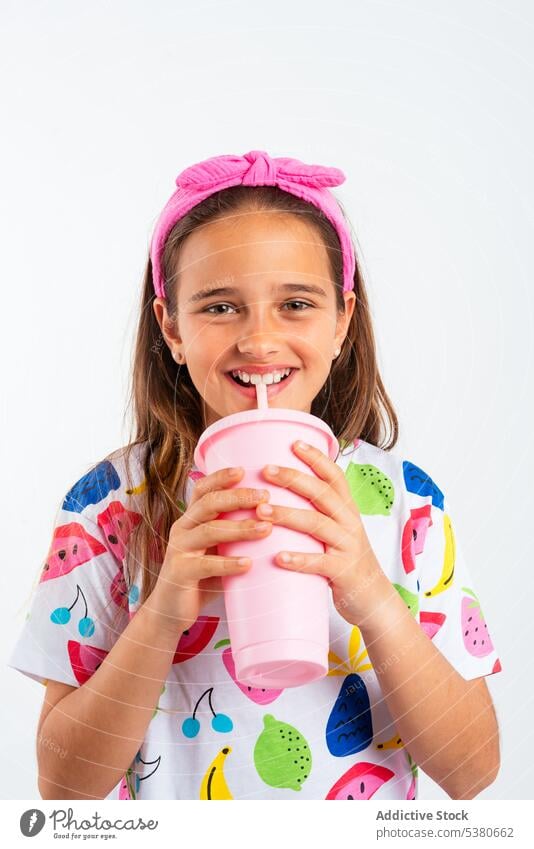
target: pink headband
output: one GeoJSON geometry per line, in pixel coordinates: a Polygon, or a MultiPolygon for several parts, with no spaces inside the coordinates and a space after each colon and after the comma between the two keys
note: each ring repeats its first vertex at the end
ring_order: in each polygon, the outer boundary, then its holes
{"type": "Polygon", "coordinates": [[[265,151],[256,150],[246,153],[243,157],[232,155],[222,155],[210,158],[188,167],[177,176],[175,181],[178,188],[168,200],[156,223],[150,245],[150,256],[152,265],[154,288],[157,296],[165,298],[161,258],[166,239],[175,223],[200,202],[221,189],[240,184],[251,186],[276,185],[285,191],[313,204],[322,210],[337,231],[343,255],[344,282],[343,291],[350,291],[354,285],[355,259],[354,251],[347,225],[335,197],[326,187],[339,185],[345,181],[345,174],[339,168],[305,164],[298,160],[284,157],[271,158],[265,151]]]}

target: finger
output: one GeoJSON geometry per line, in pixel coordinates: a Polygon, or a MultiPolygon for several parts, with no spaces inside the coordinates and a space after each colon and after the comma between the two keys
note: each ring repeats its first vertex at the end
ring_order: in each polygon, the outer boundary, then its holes
{"type": "Polygon", "coordinates": [[[244,470],[241,466],[234,469],[230,468],[224,468],[198,479],[195,483],[192,490],[189,506],[196,502],[209,492],[234,485],[243,477],[244,470]]]}
{"type": "Polygon", "coordinates": [[[283,551],[276,554],[274,558],[275,565],[291,570],[311,574],[319,574],[327,578],[331,582],[338,581],[340,572],[344,567],[346,570],[346,560],[324,553],[307,553],[287,551],[283,551]],[[284,557],[289,559],[284,561],[284,557]]]}
{"type": "Polygon", "coordinates": [[[162,581],[171,583],[184,589],[199,585],[200,589],[208,589],[218,587],[218,580],[222,576],[230,574],[239,574],[247,571],[251,568],[252,562],[250,558],[236,557],[229,557],[214,555],[190,555],[182,559],[179,566],[161,577],[162,581]]]}
{"type": "Polygon", "coordinates": [[[337,463],[314,446],[298,440],[291,445],[295,453],[302,461],[306,462],[318,477],[328,482],[331,488],[335,490],[341,499],[345,499],[347,494],[350,494],[344,472],[337,463]]]}
{"type": "Polygon", "coordinates": [[[214,521],[221,513],[242,509],[254,509],[259,503],[268,501],[270,494],[268,490],[260,490],[252,488],[240,488],[238,489],[216,489],[208,491],[188,507],[184,513],[178,520],[178,524],[182,529],[189,530],[204,522],[214,521]]]}
{"type": "Polygon", "coordinates": [[[260,519],[267,519],[274,524],[283,526],[307,533],[331,547],[347,551],[348,546],[353,545],[353,531],[350,525],[347,529],[338,522],[318,510],[303,509],[273,504],[267,506],[273,511],[268,514],[263,511],[263,505],[258,505],[256,509],[257,514],[260,519]]]}
{"type": "Polygon", "coordinates": [[[347,593],[349,599],[354,592],[354,580],[353,569],[345,557],[324,553],[280,552],[274,558],[275,565],[287,569],[305,574],[317,574],[323,576],[328,582],[330,588],[335,589],[342,593],[347,593]],[[292,558],[287,563],[282,560],[283,554],[292,558]]]}
{"type": "Polygon", "coordinates": [[[381,569],[376,567],[376,562],[372,563],[365,560],[361,562],[349,559],[341,554],[331,553],[310,553],[287,551],[280,551],[273,556],[273,561],[276,566],[294,571],[311,574],[319,574],[326,578],[331,586],[335,585],[340,592],[347,593],[347,597],[353,597],[355,582],[355,569],[358,573],[358,586],[370,592],[373,586],[378,587],[383,578],[384,574],[381,569]],[[287,562],[282,559],[284,555],[290,558],[287,562]]]}
{"type": "MultiPolygon", "coordinates": [[[[273,484],[288,488],[309,500],[317,510],[342,522],[347,522],[350,516],[359,515],[358,509],[350,492],[347,481],[341,469],[335,465],[332,461],[316,449],[310,448],[310,452],[316,451],[318,459],[310,466],[316,474],[311,474],[287,467],[280,467],[277,473],[269,471],[268,467],[264,467],[262,471],[265,478],[273,484]]],[[[309,453],[302,451],[303,455],[309,453]]]]}
{"type": "Polygon", "coordinates": [[[197,527],[184,531],[177,527],[178,535],[169,539],[169,547],[182,553],[191,553],[205,550],[216,545],[239,540],[263,539],[272,531],[272,522],[266,522],[264,528],[258,527],[258,519],[236,521],[228,520],[216,520],[200,523],[197,527]]]}
{"type": "Polygon", "coordinates": [[[243,557],[236,557],[232,558],[214,555],[198,557],[195,571],[199,580],[208,582],[203,588],[205,589],[210,587],[210,583],[217,578],[229,574],[239,574],[247,571],[252,567],[252,562],[251,558],[243,557]]]}

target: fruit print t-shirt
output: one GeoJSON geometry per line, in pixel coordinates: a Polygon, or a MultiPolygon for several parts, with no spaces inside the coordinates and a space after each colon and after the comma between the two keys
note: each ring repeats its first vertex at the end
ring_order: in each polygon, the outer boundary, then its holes
{"type": "MultiPolygon", "coordinates": [[[[346,622],[334,606],[330,592],[330,646],[328,675],[315,682],[283,690],[252,688],[237,682],[222,594],[203,608],[195,624],[179,638],[172,665],[142,744],[125,775],[107,799],[417,799],[418,769],[400,738],[381,691],[360,630],[346,622]]],[[[135,446],[130,465],[134,486],[128,488],[123,451],[115,452],[82,477],[67,493],[56,518],[52,541],[22,629],[8,663],[42,684],[52,679],[78,687],[87,683],[139,607],[139,585],[128,586],[123,566],[129,536],[140,521],[145,488],[141,462],[142,446],[135,446]]],[[[398,454],[360,440],[344,446],[336,461],[345,473],[369,539],[382,568],[430,640],[466,680],[495,673],[502,669],[475,588],[457,541],[447,501],[439,487],[421,468],[398,454]]],[[[192,466],[184,497],[188,504],[192,488],[201,473],[192,466]]]]}

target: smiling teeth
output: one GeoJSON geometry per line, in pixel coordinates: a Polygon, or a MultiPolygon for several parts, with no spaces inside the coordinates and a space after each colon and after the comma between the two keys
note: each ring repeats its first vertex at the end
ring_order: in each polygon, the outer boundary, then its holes
{"type": "Polygon", "coordinates": [[[260,375],[255,373],[250,375],[248,373],[241,371],[233,371],[231,372],[233,376],[237,376],[246,383],[250,382],[251,384],[255,385],[261,382],[267,385],[274,383],[279,383],[282,378],[283,377],[291,372],[291,368],[287,368],[282,371],[276,371],[271,373],[260,375]]]}

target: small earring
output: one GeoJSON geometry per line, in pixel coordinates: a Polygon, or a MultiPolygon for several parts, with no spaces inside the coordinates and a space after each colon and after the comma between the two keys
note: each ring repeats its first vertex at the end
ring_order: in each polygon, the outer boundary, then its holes
{"type": "Polygon", "coordinates": [[[338,356],[340,353],[340,348],[336,348],[335,352],[334,353],[334,358],[338,356]]]}
{"type": "Polygon", "coordinates": [[[178,363],[182,363],[182,354],[179,352],[173,352],[173,357],[178,363]]]}

